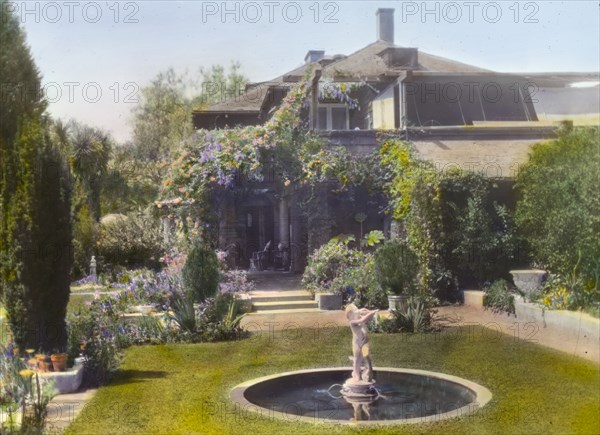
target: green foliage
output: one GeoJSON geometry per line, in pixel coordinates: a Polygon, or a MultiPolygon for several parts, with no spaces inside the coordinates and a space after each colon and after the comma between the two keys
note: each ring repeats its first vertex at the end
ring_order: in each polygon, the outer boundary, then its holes
{"type": "Polygon", "coordinates": [[[8,313],[9,321],[16,342],[20,348],[34,348],[49,351],[63,348],[66,344],[66,332],[64,322],[68,300],[72,257],[70,207],[70,177],[64,157],[50,135],[48,126],[34,120],[29,120],[23,126],[14,148],[20,157],[16,178],[16,190],[12,192],[2,192],[2,240],[0,244],[0,263],[3,301],[8,313]],[[31,331],[44,331],[44,333],[35,333],[31,331]]]}
{"type": "Polygon", "coordinates": [[[250,341],[133,347],[126,351],[122,367],[113,384],[99,390],[66,430],[66,434],[119,433],[227,433],[232,435],[300,433],[304,435],[319,435],[326,431],[331,434],[414,435],[427,433],[446,434],[506,434],[597,433],[600,422],[598,412],[600,375],[597,364],[560,352],[474,324],[466,331],[465,327],[450,328],[437,334],[373,334],[369,337],[375,367],[408,367],[452,374],[475,381],[493,392],[493,401],[466,418],[455,418],[428,423],[353,428],[347,425],[328,425],[261,417],[247,413],[242,425],[236,408],[227,408],[230,412],[220,412],[221,402],[209,412],[198,412],[198,403],[211,404],[216,396],[226,400],[227,391],[240,383],[263,376],[311,367],[327,367],[348,366],[349,344],[352,338],[350,328],[327,329],[328,333],[318,335],[319,346],[315,346],[315,329],[299,329],[282,339],[279,330],[273,334],[263,327],[263,334],[255,334],[250,341]],[[104,417],[115,411],[116,403],[140,405],[135,407],[126,406],[118,419],[104,417]],[[177,406],[165,406],[165,398],[180,399],[177,406]],[[553,400],[542,400],[550,389],[553,400]],[[523,411],[534,409],[535,415],[523,411]]]}
{"type": "Polygon", "coordinates": [[[70,359],[80,354],[84,357],[84,373],[83,384],[87,386],[98,386],[107,381],[118,367],[121,350],[125,344],[125,339],[119,334],[120,318],[124,311],[109,298],[95,300],[75,313],[69,318],[69,345],[68,352],[70,359]]]}
{"type": "Polygon", "coordinates": [[[222,65],[214,65],[209,68],[199,70],[202,77],[202,91],[201,100],[202,104],[212,104],[222,102],[227,95],[241,95],[245,88],[248,79],[241,71],[241,64],[238,62],[231,62],[228,72],[222,65]]]}
{"type": "Polygon", "coordinates": [[[375,267],[375,263],[373,254],[369,253],[364,255],[364,262],[358,266],[346,269],[336,280],[332,285],[333,288],[339,289],[341,291],[351,288],[354,292],[353,302],[358,306],[365,307],[371,309],[382,309],[387,307],[388,303],[386,294],[376,280],[375,267]]]}
{"type": "Polygon", "coordinates": [[[6,349],[0,345],[0,384],[0,411],[3,418],[0,428],[1,434],[42,434],[44,429],[50,400],[58,393],[54,386],[54,381],[41,380],[38,374],[27,368],[22,360],[17,356],[13,355],[10,349],[6,349]],[[22,413],[22,420],[19,428],[15,421],[15,414],[18,410],[22,413]]]}
{"type": "Polygon", "coordinates": [[[416,295],[408,298],[404,306],[398,310],[393,310],[390,317],[382,319],[377,323],[370,323],[369,328],[374,332],[396,333],[400,332],[415,333],[424,333],[434,331],[433,319],[436,312],[432,306],[437,302],[433,298],[423,295],[416,295]]]}
{"type": "Polygon", "coordinates": [[[171,307],[171,311],[167,314],[167,318],[175,323],[180,330],[184,332],[191,333],[195,332],[197,324],[195,308],[194,307],[194,303],[192,299],[181,293],[175,293],[171,307]]]}
{"type": "Polygon", "coordinates": [[[111,141],[106,133],[98,129],[72,121],[67,128],[70,147],[70,165],[76,181],[76,197],[75,206],[76,214],[79,208],[86,206],[96,222],[100,220],[101,214],[101,193],[103,184],[107,171],[112,149],[111,141]]]}
{"type": "Polygon", "coordinates": [[[91,258],[95,253],[96,244],[98,239],[99,226],[89,210],[88,205],[83,205],[74,216],[73,229],[73,239],[74,259],[72,272],[74,276],[78,277],[87,275],[91,258]]]}
{"type": "Polygon", "coordinates": [[[445,264],[457,278],[461,286],[481,286],[484,282],[506,277],[508,272],[520,259],[516,257],[521,244],[516,236],[512,216],[507,207],[496,202],[493,195],[497,188],[492,181],[479,174],[466,171],[450,171],[442,174],[440,181],[442,215],[444,232],[437,238],[443,247],[445,264]]]}
{"type": "MultiPolygon", "coordinates": [[[[598,128],[580,128],[569,130],[563,130],[557,140],[534,145],[529,161],[521,169],[517,177],[517,185],[521,197],[517,204],[516,219],[520,231],[526,238],[530,246],[535,262],[541,267],[566,276],[575,273],[589,290],[589,300],[600,301],[600,206],[600,189],[598,189],[598,169],[600,165],[600,133],[598,128]]],[[[582,299],[577,304],[585,303],[582,299]]]]}
{"type": "Polygon", "coordinates": [[[114,148],[107,172],[103,179],[101,198],[102,215],[114,213],[126,214],[154,203],[157,199],[161,184],[169,165],[164,162],[139,159],[136,155],[136,150],[131,146],[126,145],[114,148]]]}
{"type": "Polygon", "coordinates": [[[349,237],[337,237],[332,239],[324,245],[314,251],[310,256],[302,278],[302,284],[309,290],[315,292],[331,291],[336,292],[344,292],[348,283],[350,271],[359,268],[364,267],[368,259],[368,255],[355,249],[348,247],[349,237]]]}
{"type": "Polygon", "coordinates": [[[0,113],[0,295],[7,310],[9,323],[19,348],[33,348],[47,350],[63,347],[66,340],[64,320],[69,290],[69,272],[71,260],[70,181],[63,154],[55,138],[51,136],[51,125],[44,115],[46,105],[40,92],[31,92],[41,88],[40,77],[25,40],[25,33],[20,29],[18,19],[3,0],[0,7],[3,12],[0,27],[0,77],[11,79],[3,91],[3,109],[0,113]]]}
{"type": "Polygon", "coordinates": [[[380,243],[384,240],[384,235],[382,231],[378,230],[373,230],[366,234],[365,235],[361,241],[361,246],[366,247],[372,247],[380,243]]]}
{"type": "Polygon", "coordinates": [[[592,280],[585,280],[582,275],[578,273],[578,265],[576,265],[571,273],[566,275],[550,273],[545,282],[544,287],[539,297],[546,307],[553,309],[579,309],[583,308],[592,312],[597,311],[600,306],[600,299],[597,292],[596,281],[592,280]]]}
{"type": "Polygon", "coordinates": [[[123,266],[129,268],[143,267],[156,268],[160,266],[160,259],[164,252],[162,231],[158,220],[146,212],[132,213],[127,216],[117,215],[101,223],[97,245],[98,253],[103,262],[105,267],[123,266]]]}
{"type": "Polygon", "coordinates": [[[140,104],[133,110],[133,127],[134,133],[133,144],[136,160],[158,162],[169,159],[173,153],[177,153],[181,142],[187,139],[193,132],[192,120],[190,114],[194,110],[206,105],[222,101],[226,95],[240,95],[244,89],[247,79],[241,72],[241,67],[239,63],[233,62],[228,72],[221,65],[215,65],[208,69],[201,70],[200,74],[191,79],[185,74],[179,74],[171,68],[159,73],[147,86],[142,87],[140,104]]]}
{"type": "Polygon", "coordinates": [[[413,294],[416,288],[417,275],[419,267],[418,258],[408,243],[398,239],[388,241],[376,251],[374,260],[375,266],[375,275],[380,286],[386,291],[396,295],[405,294],[413,294]]]}
{"type": "Polygon", "coordinates": [[[496,313],[506,312],[508,314],[515,314],[514,297],[511,291],[512,289],[507,280],[502,279],[495,281],[485,290],[483,301],[484,307],[489,308],[496,313]]]}
{"type": "Polygon", "coordinates": [[[183,287],[189,298],[195,302],[203,302],[208,298],[213,297],[216,293],[218,289],[219,279],[219,265],[217,257],[213,249],[198,240],[189,253],[182,271],[183,287]]]}
{"type": "Polygon", "coordinates": [[[519,245],[510,213],[506,207],[495,202],[494,197],[496,186],[482,175],[464,171],[451,171],[440,173],[429,163],[418,159],[410,145],[394,138],[384,137],[380,148],[381,163],[387,170],[388,174],[382,181],[393,208],[394,217],[402,222],[408,241],[419,258],[419,284],[445,299],[456,299],[457,286],[480,285],[487,280],[507,276],[508,271],[518,259],[519,245]]]}
{"type": "Polygon", "coordinates": [[[190,86],[184,76],[180,76],[172,68],[160,73],[146,86],[141,88],[141,100],[139,105],[133,109],[133,119],[134,143],[137,160],[159,161],[168,157],[172,151],[192,130],[191,120],[192,102],[186,94],[190,91],[190,86]]]}

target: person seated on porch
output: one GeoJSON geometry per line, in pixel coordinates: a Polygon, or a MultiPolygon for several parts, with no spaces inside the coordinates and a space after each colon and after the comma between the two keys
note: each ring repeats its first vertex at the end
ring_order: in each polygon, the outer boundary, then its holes
{"type": "Polygon", "coordinates": [[[268,260],[269,256],[269,251],[271,244],[271,239],[265,246],[265,248],[261,251],[256,251],[252,254],[251,263],[251,270],[256,270],[260,271],[264,270],[267,265],[268,260]]]}
{"type": "Polygon", "coordinates": [[[274,253],[273,263],[276,270],[287,270],[289,267],[289,253],[288,249],[284,243],[280,242],[277,247],[277,249],[274,253]]]}

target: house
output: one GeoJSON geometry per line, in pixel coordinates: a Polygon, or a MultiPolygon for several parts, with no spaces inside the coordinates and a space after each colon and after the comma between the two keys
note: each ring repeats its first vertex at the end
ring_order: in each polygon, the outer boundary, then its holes
{"type": "MultiPolygon", "coordinates": [[[[197,129],[215,129],[264,123],[292,86],[302,80],[309,67],[314,71],[313,87],[306,117],[310,128],[319,132],[332,144],[344,146],[353,153],[371,153],[377,146],[376,131],[389,130],[412,143],[423,158],[431,160],[440,170],[456,167],[483,172],[488,176],[502,180],[511,179],[525,159],[532,144],[554,136],[558,122],[566,120],[578,124],[598,124],[600,117],[598,86],[579,88],[570,84],[598,80],[598,73],[500,73],[422,52],[418,48],[398,46],[394,42],[394,9],[379,9],[376,14],[376,41],[349,55],[327,55],[323,50],[309,50],[301,66],[268,82],[249,84],[241,95],[224,95],[221,102],[193,113],[193,123],[197,129]]],[[[303,270],[307,254],[336,234],[365,232],[372,229],[389,230],[390,222],[384,212],[385,198],[361,189],[352,192],[352,202],[323,188],[317,214],[308,216],[300,210],[295,189],[285,187],[276,177],[225,199],[221,206],[219,220],[219,245],[234,252],[236,265],[248,266],[253,253],[260,251],[269,241],[271,247],[280,245],[289,250],[290,263],[283,266],[297,272],[303,270]]]]}

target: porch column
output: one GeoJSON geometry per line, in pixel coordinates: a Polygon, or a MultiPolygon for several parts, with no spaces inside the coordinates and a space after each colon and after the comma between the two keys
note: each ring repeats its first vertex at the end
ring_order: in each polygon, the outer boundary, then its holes
{"type": "Polygon", "coordinates": [[[290,238],[289,215],[289,209],[288,202],[287,198],[282,197],[279,202],[279,241],[283,243],[286,247],[290,248],[290,238]]]}
{"type": "Polygon", "coordinates": [[[236,236],[236,228],[235,209],[232,201],[227,197],[220,206],[219,214],[219,249],[227,249],[232,242],[235,242],[236,236]]]}

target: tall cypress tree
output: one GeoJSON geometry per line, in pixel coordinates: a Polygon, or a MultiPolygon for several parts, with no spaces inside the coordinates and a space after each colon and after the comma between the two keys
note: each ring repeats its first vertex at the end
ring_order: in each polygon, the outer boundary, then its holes
{"type": "Polygon", "coordinates": [[[69,294],[69,277],[72,253],[71,246],[70,177],[63,153],[50,133],[51,122],[45,114],[46,105],[40,90],[40,77],[16,17],[10,13],[5,0],[0,0],[0,76],[2,80],[0,120],[0,293],[16,343],[20,349],[31,348],[49,352],[66,347],[66,334],[65,317],[69,294]]]}

